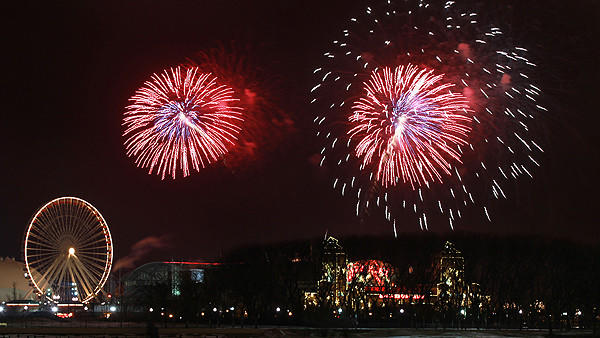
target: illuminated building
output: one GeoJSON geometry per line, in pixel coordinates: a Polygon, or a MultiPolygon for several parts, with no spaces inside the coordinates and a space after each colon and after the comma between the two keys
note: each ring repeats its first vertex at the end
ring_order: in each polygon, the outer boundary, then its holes
{"type": "Polygon", "coordinates": [[[354,262],[348,263],[347,274],[348,296],[347,303],[355,312],[361,310],[370,309],[383,299],[378,296],[385,294],[392,288],[391,278],[394,270],[390,264],[375,260],[363,260],[354,262]]]}
{"type": "Polygon", "coordinates": [[[367,312],[375,308],[390,307],[396,307],[403,305],[423,303],[425,296],[421,293],[399,286],[395,272],[396,270],[391,264],[378,260],[360,260],[348,263],[347,256],[338,240],[332,237],[326,237],[323,243],[323,251],[321,261],[321,277],[318,283],[317,291],[308,290],[304,291],[304,309],[324,306],[339,311],[345,309],[354,313],[367,312]]]}
{"type": "Polygon", "coordinates": [[[468,283],[464,277],[464,258],[461,252],[455,248],[454,244],[450,242],[446,242],[439,262],[439,282],[437,285],[437,301],[438,309],[444,311],[453,311],[465,315],[468,308],[475,307],[479,308],[484,304],[489,302],[489,297],[482,294],[480,285],[477,283],[468,283]]]}
{"type": "Polygon", "coordinates": [[[327,235],[323,244],[322,269],[322,273],[321,278],[318,283],[318,289],[319,297],[323,303],[330,307],[338,307],[343,304],[346,296],[346,279],[347,259],[346,254],[337,239],[327,235]]]}
{"type": "Polygon", "coordinates": [[[466,306],[467,285],[464,279],[464,258],[459,250],[457,250],[453,244],[449,242],[446,242],[440,258],[439,267],[440,271],[439,276],[440,276],[437,291],[437,296],[441,307],[457,309],[466,306]]]}
{"type": "MultiPolygon", "coordinates": [[[[401,280],[399,270],[390,264],[379,260],[367,259],[348,262],[347,256],[338,240],[327,236],[323,243],[323,251],[321,261],[321,277],[315,290],[304,289],[304,309],[315,308],[324,306],[335,311],[340,310],[359,316],[371,316],[376,313],[403,313],[412,307],[419,306],[434,307],[441,311],[449,311],[466,315],[467,311],[474,313],[489,301],[489,297],[483,296],[479,284],[466,282],[464,274],[465,262],[462,254],[451,242],[446,242],[437,265],[438,272],[431,282],[414,280],[401,280]]],[[[412,266],[408,268],[409,274],[413,271],[412,266]]]]}

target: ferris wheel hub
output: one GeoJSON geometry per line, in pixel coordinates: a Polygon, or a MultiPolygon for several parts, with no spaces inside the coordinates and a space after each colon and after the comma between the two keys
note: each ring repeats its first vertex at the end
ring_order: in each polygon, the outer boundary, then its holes
{"type": "Polygon", "coordinates": [[[68,250],[69,257],[70,256],[74,256],[75,252],[75,249],[72,247],[71,246],[68,250]]]}

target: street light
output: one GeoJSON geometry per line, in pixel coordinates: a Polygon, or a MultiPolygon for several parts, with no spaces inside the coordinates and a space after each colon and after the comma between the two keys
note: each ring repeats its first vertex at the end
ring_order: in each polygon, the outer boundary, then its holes
{"type": "Polygon", "coordinates": [[[115,312],[117,310],[116,306],[110,306],[109,310],[111,311],[109,312],[115,312]]]}
{"type": "Polygon", "coordinates": [[[51,308],[52,312],[56,312],[54,313],[58,312],[58,307],[55,306],[51,308]]]}

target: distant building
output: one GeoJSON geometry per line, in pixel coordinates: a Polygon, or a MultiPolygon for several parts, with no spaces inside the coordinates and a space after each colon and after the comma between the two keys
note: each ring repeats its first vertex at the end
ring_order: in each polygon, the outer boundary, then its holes
{"type": "Polygon", "coordinates": [[[24,262],[21,262],[9,257],[4,258],[0,257],[0,301],[27,300],[34,300],[35,298],[29,283],[29,281],[26,277],[26,271],[24,262]]]}
{"type": "Polygon", "coordinates": [[[347,260],[346,254],[338,240],[330,236],[326,236],[323,244],[322,265],[322,276],[318,283],[319,297],[322,303],[326,304],[330,307],[338,307],[344,303],[346,295],[347,283],[346,284],[347,260]]]}
{"type": "Polygon", "coordinates": [[[347,256],[338,240],[328,235],[323,242],[323,251],[321,259],[321,277],[318,283],[318,291],[308,291],[304,293],[304,308],[323,306],[342,312],[346,311],[368,313],[375,308],[388,307],[398,307],[405,304],[412,304],[423,303],[425,297],[422,293],[412,290],[408,290],[400,285],[395,272],[396,270],[391,264],[378,260],[360,260],[349,263],[347,256]]]}
{"type": "MultiPolygon", "coordinates": [[[[438,268],[439,274],[422,281],[414,280],[402,280],[398,269],[390,264],[379,260],[368,259],[349,262],[342,246],[337,239],[327,236],[323,242],[323,250],[321,258],[321,275],[316,290],[304,286],[304,309],[323,307],[334,310],[334,314],[348,313],[361,317],[385,314],[390,318],[395,314],[402,314],[412,307],[423,306],[436,309],[450,315],[476,315],[485,304],[489,302],[489,296],[483,295],[479,284],[465,281],[465,262],[463,254],[450,242],[445,243],[438,262],[434,263],[438,268]]],[[[407,273],[412,274],[413,268],[409,265],[407,273]]]]}
{"type": "Polygon", "coordinates": [[[437,290],[438,301],[445,307],[451,307],[455,309],[466,306],[468,287],[464,279],[464,258],[461,252],[455,248],[454,244],[450,242],[446,242],[441,255],[439,266],[440,270],[439,279],[437,290]]]}
{"type": "Polygon", "coordinates": [[[383,296],[396,290],[392,281],[394,278],[394,269],[390,264],[377,260],[361,260],[348,263],[346,280],[348,291],[348,295],[346,303],[355,312],[360,311],[369,310],[386,302],[383,296]]]}
{"type": "Polygon", "coordinates": [[[474,307],[478,308],[489,300],[489,297],[482,295],[481,288],[478,283],[468,283],[465,279],[464,272],[465,264],[463,254],[450,242],[446,242],[441,254],[439,265],[439,282],[437,285],[437,302],[439,310],[451,311],[466,315],[468,309],[474,307]]]}
{"type": "Polygon", "coordinates": [[[150,289],[156,294],[156,288],[150,287],[158,287],[162,288],[164,292],[157,296],[170,297],[181,295],[181,285],[184,278],[190,278],[191,282],[203,283],[204,281],[206,270],[214,267],[220,265],[220,263],[184,262],[170,262],[154,262],[145,264],[132,271],[124,280],[124,293],[127,298],[132,299],[140,299],[154,296],[147,294],[150,289]]]}

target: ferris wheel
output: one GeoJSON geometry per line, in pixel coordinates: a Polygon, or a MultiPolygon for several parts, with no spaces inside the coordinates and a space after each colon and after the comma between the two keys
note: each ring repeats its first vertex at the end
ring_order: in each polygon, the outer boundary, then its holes
{"type": "Polygon", "coordinates": [[[77,302],[86,303],[93,299],[102,289],[107,280],[112,265],[113,255],[112,238],[106,222],[98,210],[89,203],[76,197],[63,197],[52,200],[39,209],[33,217],[25,233],[24,254],[27,276],[30,280],[38,295],[54,302],[69,303],[77,302]]]}

